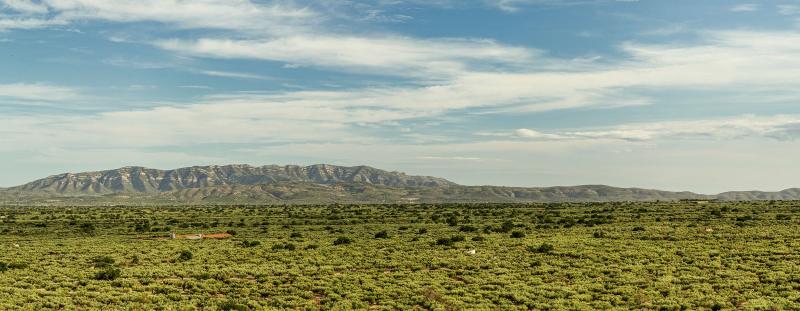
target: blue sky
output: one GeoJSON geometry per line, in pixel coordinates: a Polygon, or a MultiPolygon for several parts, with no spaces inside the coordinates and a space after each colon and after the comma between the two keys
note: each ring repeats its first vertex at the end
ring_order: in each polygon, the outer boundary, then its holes
{"type": "Polygon", "coordinates": [[[212,164],[312,164],[367,165],[410,173],[441,176],[460,183],[529,186],[604,184],[714,193],[727,190],[777,190],[800,186],[796,157],[800,150],[800,1],[562,0],[340,0],[312,1],[220,0],[0,0],[0,171],[0,186],[11,186],[51,174],[137,165],[159,168],[212,164]]]}

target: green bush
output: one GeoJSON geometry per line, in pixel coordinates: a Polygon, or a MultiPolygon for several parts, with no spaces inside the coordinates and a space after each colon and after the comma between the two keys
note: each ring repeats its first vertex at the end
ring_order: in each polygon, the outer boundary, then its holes
{"type": "Polygon", "coordinates": [[[458,219],[454,216],[450,216],[446,221],[446,222],[449,226],[453,227],[458,225],[458,219]]]}
{"type": "Polygon", "coordinates": [[[134,226],[134,230],[139,233],[148,232],[151,230],[151,227],[149,222],[147,221],[144,222],[135,224],[134,226]]]}
{"type": "Polygon", "coordinates": [[[375,239],[388,239],[389,237],[388,231],[384,230],[375,234],[375,239]]]}
{"type": "Polygon", "coordinates": [[[24,263],[12,263],[0,262],[0,272],[3,272],[14,269],[23,269],[28,267],[28,264],[24,263]]]}
{"type": "Polygon", "coordinates": [[[99,257],[96,257],[91,260],[93,265],[96,267],[100,268],[104,268],[112,266],[115,264],[115,260],[112,257],[108,256],[103,256],[99,257]]]}
{"type": "Polygon", "coordinates": [[[474,232],[478,231],[478,228],[473,226],[465,225],[466,226],[461,226],[459,229],[459,231],[464,232],[474,232]]]}
{"type": "Polygon", "coordinates": [[[94,234],[96,230],[96,228],[94,224],[90,223],[84,223],[80,225],[80,231],[87,234],[94,234]]]}
{"type": "Polygon", "coordinates": [[[497,232],[503,233],[507,233],[511,231],[515,226],[513,222],[511,221],[504,221],[499,229],[493,229],[497,232]]]}
{"type": "Polygon", "coordinates": [[[248,248],[260,246],[261,244],[261,242],[256,240],[248,241],[249,240],[245,240],[241,242],[241,246],[248,248]]]}
{"type": "Polygon", "coordinates": [[[441,246],[450,246],[454,245],[454,242],[449,238],[440,238],[436,240],[435,244],[441,246]]]}
{"type": "Polygon", "coordinates": [[[354,241],[351,238],[347,237],[338,237],[333,243],[333,245],[343,245],[350,244],[354,241]]]}
{"type": "Polygon", "coordinates": [[[436,240],[435,245],[444,246],[452,246],[456,244],[454,243],[466,241],[466,238],[464,236],[460,235],[456,235],[449,238],[440,238],[436,240]]]}
{"type": "Polygon", "coordinates": [[[540,253],[545,254],[550,253],[554,250],[554,246],[550,244],[546,243],[544,243],[538,246],[528,246],[528,250],[535,253],[540,253]]]}
{"type": "Polygon", "coordinates": [[[193,258],[193,254],[191,251],[187,250],[182,250],[184,251],[181,251],[177,259],[179,260],[177,261],[181,261],[183,262],[191,260],[193,258]]]}
{"type": "Polygon", "coordinates": [[[97,280],[102,280],[109,281],[117,279],[121,274],[121,270],[117,268],[108,266],[110,267],[108,267],[104,268],[96,273],[94,278],[97,280]]]}
{"type": "Polygon", "coordinates": [[[511,238],[523,238],[527,235],[524,232],[520,231],[513,231],[511,234],[511,238]]]}
{"type": "Polygon", "coordinates": [[[774,206],[767,202],[715,202],[702,205],[680,202],[643,203],[639,202],[545,204],[443,204],[307,206],[225,206],[68,207],[64,208],[20,207],[0,208],[0,260],[1,306],[28,306],[32,309],[177,309],[189,307],[198,309],[337,310],[391,309],[404,310],[483,310],[642,309],[662,310],[759,309],[791,309],[797,302],[792,293],[798,264],[789,259],[798,240],[794,223],[800,220],[799,202],[777,202],[774,206]],[[221,232],[231,228],[244,231],[228,240],[206,239],[199,241],[171,240],[135,235],[133,225],[146,219],[154,229],[185,224],[181,232],[200,233],[204,224],[221,232]],[[79,230],[82,223],[93,223],[101,236],[88,235],[79,230]],[[189,261],[181,262],[176,258],[183,249],[199,253],[189,261]],[[340,235],[354,240],[350,246],[331,246],[340,235]],[[660,271],[672,272],[666,282],[649,282],[660,271]],[[740,275],[742,270],[749,273],[731,284],[718,275],[740,275]],[[461,222],[452,228],[443,222],[453,214],[461,222]],[[259,240],[262,246],[243,249],[243,241],[259,240]],[[382,230],[391,235],[389,240],[370,240],[382,230]],[[239,223],[243,217],[249,226],[241,229],[225,225],[239,223]],[[498,233],[507,220],[513,220],[507,233],[498,233]],[[509,238],[515,230],[527,234],[523,239],[509,238]],[[48,222],[47,230],[33,227],[36,222],[48,222]],[[735,218],[749,216],[753,219],[738,223],[735,218]],[[266,222],[269,226],[268,234],[260,233],[266,222]],[[36,289],[47,289],[47,293],[36,296],[36,289]],[[302,233],[303,239],[292,238],[293,232],[302,233]],[[632,232],[633,227],[645,228],[645,232],[632,232]],[[441,215],[438,222],[429,221],[436,214],[441,215]],[[29,262],[29,271],[19,269],[29,262]],[[666,242],[670,250],[660,252],[666,242]],[[710,215],[719,210],[721,218],[710,215]]]}

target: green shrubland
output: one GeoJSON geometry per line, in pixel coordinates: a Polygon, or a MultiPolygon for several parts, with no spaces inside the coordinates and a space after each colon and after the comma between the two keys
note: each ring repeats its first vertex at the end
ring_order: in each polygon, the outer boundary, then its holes
{"type": "Polygon", "coordinates": [[[799,310],[800,302],[800,202],[713,203],[661,202],[651,203],[481,204],[279,206],[43,207],[0,207],[0,309],[219,310],[291,309],[296,310],[597,310],[799,310]],[[236,235],[226,239],[185,240],[168,238],[170,232],[185,234],[229,232],[236,235]]]}

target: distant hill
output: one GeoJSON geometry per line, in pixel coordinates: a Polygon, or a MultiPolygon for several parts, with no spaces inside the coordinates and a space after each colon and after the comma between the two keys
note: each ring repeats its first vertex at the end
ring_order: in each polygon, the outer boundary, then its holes
{"type": "Polygon", "coordinates": [[[432,177],[412,176],[397,172],[389,172],[365,166],[347,167],[320,164],[309,166],[279,166],[273,165],[256,167],[247,165],[199,166],[168,170],[161,170],[138,167],[127,167],[113,170],[79,173],[68,173],[52,176],[10,189],[21,191],[44,192],[63,194],[97,194],[130,193],[146,194],[224,186],[238,186],[304,182],[320,184],[347,183],[359,183],[397,187],[447,187],[455,184],[444,179],[432,177]]]}
{"type": "Polygon", "coordinates": [[[747,191],[726,192],[716,195],[716,199],[727,201],[744,201],[767,200],[800,200],[800,189],[796,188],[789,189],[778,192],[747,191]]]}
{"type": "Polygon", "coordinates": [[[191,189],[162,193],[159,198],[177,201],[192,202],[263,201],[276,203],[285,202],[331,203],[340,202],[356,203],[361,202],[395,203],[400,202],[423,202],[427,203],[448,202],[579,202],[677,200],[684,199],[703,199],[707,197],[690,193],[677,193],[653,190],[637,189],[626,189],[603,186],[554,187],[546,188],[520,188],[485,186],[470,186],[452,185],[445,187],[392,187],[362,183],[313,184],[309,183],[280,183],[248,186],[228,186],[191,189]]]}
{"type": "Polygon", "coordinates": [[[245,165],[199,166],[168,170],[151,169],[142,167],[126,167],[113,170],[55,175],[15,187],[0,190],[0,202],[11,203],[38,202],[87,203],[109,203],[113,204],[136,203],[218,203],[305,204],[326,203],[491,202],[584,202],[680,200],[690,199],[705,200],[800,200],[800,189],[791,189],[776,193],[762,192],[729,192],[717,195],[705,195],[688,192],[674,192],[634,188],[619,188],[601,185],[590,185],[566,187],[543,187],[537,188],[460,185],[442,178],[426,176],[412,176],[404,173],[387,171],[365,166],[348,167],[320,164],[309,166],[253,166],[245,165]]]}

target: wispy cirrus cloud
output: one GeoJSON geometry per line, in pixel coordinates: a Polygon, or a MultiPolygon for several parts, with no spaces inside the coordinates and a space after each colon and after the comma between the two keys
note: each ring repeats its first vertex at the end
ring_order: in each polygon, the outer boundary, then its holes
{"type": "Polygon", "coordinates": [[[490,40],[445,39],[435,40],[425,40],[394,36],[369,37],[322,35],[296,35],[271,39],[245,40],[214,39],[182,40],[177,39],[156,41],[155,45],[163,49],[187,55],[203,57],[230,59],[252,59],[272,61],[385,75],[440,77],[451,76],[467,70],[471,62],[477,62],[507,66],[530,63],[538,52],[530,49],[502,45],[490,40]]]}
{"type": "Polygon", "coordinates": [[[619,2],[639,2],[639,0],[484,0],[487,4],[505,12],[514,13],[519,12],[523,7],[528,6],[552,7],[565,6],[586,5],[599,4],[603,4],[619,2]]]}
{"type": "MultiPolygon", "coordinates": [[[[471,64],[479,63],[485,66],[505,66],[529,62],[538,51],[499,44],[489,39],[460,38],[420,39],[384,33],[353,35],[332,32],[317,26],[324,18],[310,6],[297,7],[278,2],[265,3],[246,0],[224,1],[218,0],[192,1],[178,0],[145,2],[133,4],[127,1],[71,0],[45,0],[37,4],[46,9],[49,14],[39,14],[37,10],[8,7],[16,15],[5,18],[0,15],[0,27],[7,29],[19,28],[26,29],[68,25],[81,21],[106,21],[118,23],[153,22],[165,24],[177,29],[212,29],[229,32],[224,35],[195,39],[151,39],[150,43],[165,50],[197,57],[212,57],[230,59],[255,59],[349,71],[368,72],[378,69],[377,74],[387,75],[439,77],[463,70],[471,64]]],[[[131,43],[142,42],[129,36],[110,35],[111,41],[131,43]]],[[[109,59],[114,64],[130,63],[130,60],[109,59]]],[[[381,14],[373,9],[372,18],[381,14]]],[[[134,65],[152,65],[139,63],[134,65]]]]}
{"type": "MultiPolygon", "coordinates": [[[[29,136],[4,135],[6,139],[31,142],[42,141],[44,145],[61,144],[80,144],[82,140],[113,145],[119,141],[148,147],[186,144],[191,142],[242,143],[274,142],[275,138],[301,140],[315,140],[327,137],[334,141],[348,136],[360,142],[379,141],[380,137],[357,131],[359,124],[374,124],[440,117],[468,109],[483,108],[495,113],[641,105],[649,105],[649,97],[625,91],[640,89],[730,89],[741,95],[763,87],[791,92],[800,86],[795,77],[800,68],[800,60],[795,56],[800,48],[799,34],[784,32],[729,31],[705,33],[705,41],[691,45],[660,45],[628,43],[621,47],[629,56],[623,61],[593,65],[562,63],[558,66],[534,65],[528,69],[520,64],[518,72],[484,71],[461,64],[464,51],[442,53],[404,41],[401,56],[357,62],[353,59],[338,65],[339,57],[349,59],[368,51],[355,49],[351,54],[329,59],[330,65],[385,68],[431,59],[444,59],[455,63],[460,70],[446,71],[440,80],[417,86],[375,87],[328,91],[278,92],[267,94],[241,94],[210,97],[199,102],[134,111],[124,111],[65,119],[57,116],[39,116],[42,125],[33,127],[29,136]],[[99,129],[113,129],[115,137],[128,137],[124,140],[84,139],[99,129]],[[60,133],[83,133],[72,137],[62,137],[60,133]]],[[[565,137],[589,139],[659,139],[657,128],[598,131],[573,131],[569,133],[540,133],[533,130],[520,130],[514,135],[532,138],[555,139],[565,137]]],[[[26,84],[5,88],[5,94],[26,99],[71,98],[69,90],[49,94],[26,84]]],[[[491,47],[484,55],[489,58],[498,57],[491,47]]],[[[377,45],[367,50],[385,56],[377,45]]],[[[305,56],[287,60],[305,64],[305,56]]],[[[534,53],[523,49],[519,53],[529,55],[534,53]]]]}
{"type": "Polygon", "coordinates": [[[784,5],[779,5],[777,6],[778,10],[779,13],[783,15],[800,15],[800,5],[786,4],[782,4],[784,5]]]}
{"type": "Polygon", "coordinates": [[[456,8],[489,8],[503,11],[509,13],[515,13],[519,12],[526,7],[547,7],[545,8],[609,3],[622,2],[637,2],[640,0],[382,0],[376,1],[357,0],[353,1],[334,1],[322,2],[322,6],[329,9],[332,7],[343,6],[360,10],[369,15],[371,11],[378,10],[381,8],[404,7],[431,7],[451,9],[456,8]]]}
{"type": "Polygon", "coordinates": [[[261,75],[239,72],[224,71],[208,70],[203,70],[198,73],[205,75],[215,77],[234,78],[243,79],[247,79],[264,80],[269,78],[261,75]]]}
{"type": "Polygon", "coordinates": [[[800,116],[794,115],[759,116],[746,115],[735,117],[680,121],[671,121],[627,124],[601,128],[547,132],[542,132],[530,129],[521,129],[505,132],[480,132],[475,134],[480,136],[517,138],[539,140],[565,141],[608,140],[618,140],[638,142],[648,142],[660,140],[721,140],[740,139],[756,137],[780,140],[793,140],[800,137],[800,116]]]}
{"type": "MultiPolygon", "coordinates": [[[[249,42],[211,40],[194,42],[172,41],[161,43],[163,48],[202,57],[259,59],[296,63],[302,65],[387,75],[415,76],[424,86],[418,87],[375,88],[339,92],[327,101],[335,103],[340,95],[353,105],[383,107],[412,111],[422,110],[434,113],[457,109],[496,107],[498,112],[514,110],[539,111],[588,107],[614,107],[650,104],[648,98],[624,90],[648,88],[699,89],[736,88],[739,94],[765,86],[782,89],[798,87],[795,76],[800,67],[800,59],[794,57],[799,48],[800,34],[793,32],[718,31],[700,33],[705,40],[694,45],[625,43],[621,48],[629,57],[621,62],[589,64],[535,57],[538,51],[497,45],[492,42],[456,42],[444,41],[431,43],[412,40],[381,40],[355,39],[344,49],[328,50],[331,44],[314,45],[321,40],[304,39],[289,43],[281,41],[249,42]],[[501,63],[501,67],[475,67],[472,61],[501,63]]],[[[318,95],[312,92],[305,95],[318,95]]]]}
{"type": "Polygon", "coordinates": [[[32,14],[45,14],[49,12],[48,6],[43,4],[28,0],[0,0],[0,6],[7,8],[11,10],[23,13],[32,14]]]}
{"type": "Polygon", "coordinates": [[[757,11],[761,8],[758,4],[750,3],[742,3],[744,4],[739,4],[732,6],[729,10],[732,12],[752,12],[757,11]]]}
{"type": "Polygon", "coordinates": [[[61,26],[69,24],[65,21],[57,20],[52,20],[36,18],[16,17],[9,17],[0,15],[0,32],[9,30],[14,29],[36,29],[49,27],[56,26],[61,26]]]}
{"type": "Polygon", "coordinates": [[[454,156],[422,156],[416,158],[422,160],[444,161],[469,161],[478,162],[484,160],[479,157],[474,157],[454,156]]]}
{"type": "MultiPolygon", "coordinates": [[[[231,30],[234,34],[193,39],[154,39],[152,44],[166,51],[197,58],[259,60],[338,71],[405,78],[414,83],[388,87],[374,87],[327,92],[287,92],[281,95],[297,101],[324,102],[333,109],[357,107],[389,111],[397,118],[434,117],[453,111],[478,108],[497,113],[602,107],[640,106],[651,104],[651,98],[629,90],[665,88],[677,89],[730,88],[742,92],[762,86],[784,89],[797,88],[796,74],[800,69],[797,53],[800,34],[793,31],[723,31],[699,33],[701,41],[691,44],[644,44],[630,41],[620,47],[624,57],[612,62],[587,63],[549,57],[541,51],[530,48],[512,46],[485,39],[427,39],[385,34],[340,34],[311,27],[293,27],[299,23],[307,26],[314,23],[306,20],[318,14],[311,9],[241,0],[171,1],[133,5],[123,1],[75,0],[46,0],[39,3],[47,8],[51,21],[103,20],[125,22],[153,21],[171,25],[177,28],[211,28],[231,30]],[[293,31],[252,32],[253,27],[269,27],[277,24],[293,31]]],[[[222,70],[198,70],[200,74],[229,78],[262,79],[259,75],[222,70]]],[[[524,1],[530,4],[556,5],[579,4],[579,1],[524,1]]],[[[10,8],[22,14],[36,15],[37,9],[24,9],[18,6],[10,8]]]]}
{"type": "MultiPolygon", "coordinates": [[[[393,35],[343,35],[312,28],[294,28],[292,33],[270,32],[255,34],[234,24],[219,22],[234,17],[245,21],[270,15],[289,17],[302,21],[317,14],[307,8],[291,9],[278,5],[267,5],[243,0],[190,2],[177,0],[158,5],[175,9],[155,11],[130,5],[124,2],[83,0],[49,0],[41,2],[58,16],[70,17],[64,20],[100,19],[124,22],[148,20],[170,24],[180,28],[218,28],[240,30],[239,38],[157,39],[152,44],[162,49],[184,55],[203,58],[262,60],[341,71],[410,78],[422,86],[348,91],[344,93],[368,94],[359,101],[365,105],[397,107],[414,110],[419,104],[437,112],[474,107],[501,107],[516,106],[520,110],[536,111],[597,106],[604,107],[643,105],[649,104],[648,98],[627,93],[625,89],[659,87],[726,87],[763,84],[790,85],[798,63],[792,54],[797,47],[788,38],[798,37],[796,32],[757,32],[737,31],[704,33],[705,42],[691,45],[666,44],[650,45],[629,42],[621,47],[630,59],[612,63],[584,64],[544,57],[542,52],[534,49],[504,45],[491,40],[479,39],[421,39],[393,35]],[[769,56],[757,59],[749,57],[754,54],[769,56]],[[685,72],[700,73],[686,78],[685,72]]],[[[574,4],[578,2],[536,1],[528,3],[559,5],[574,4]]],[[[223,71],[207,71],[209,75],[222,76],[223,71]]],[[[284,26],[291,28],[297,21],[289,20],[284,26]]],[[[281,23],[283,19],[277,18],[273,23],[281,23]]],[[[504,107],[495,111],[509,111],[504,107]]]]}
{"type": "Polygon", "coordinates": [[[81,98],[80,92],[76,89],[71,87],[59,86],[41,83],[13,83],[11,84],[0,84],[0,100],[3,98],[20,100],[43,101],[57,102],[60,101],[69,101],[81,98]]]}
{"type": "Polygon", "coordinates": [[[315,16],[313,12],[304,8],[277,3],[271,4],[262,4],[244,0],[205,0],[201,1],[179,0],[148,0],[138,1],[100,0],[44,0],[37,2],[26,0],[3,0],[5,11],[28,17],[24,19],[8,17],[0,17],[0,25],[6,24],[6,28],[32,28],[36,26],[40,28],[55,25],[62,25],[78,21],[97,20],[121,23],[150,21],[172,25],[179,28],[190,29],[198,28],[264,32],[275,33],[287,31],[293,32],[307,23],[312,23],[315,16]],[[21,23],[27,19],[28,23],[21,23]]]}

